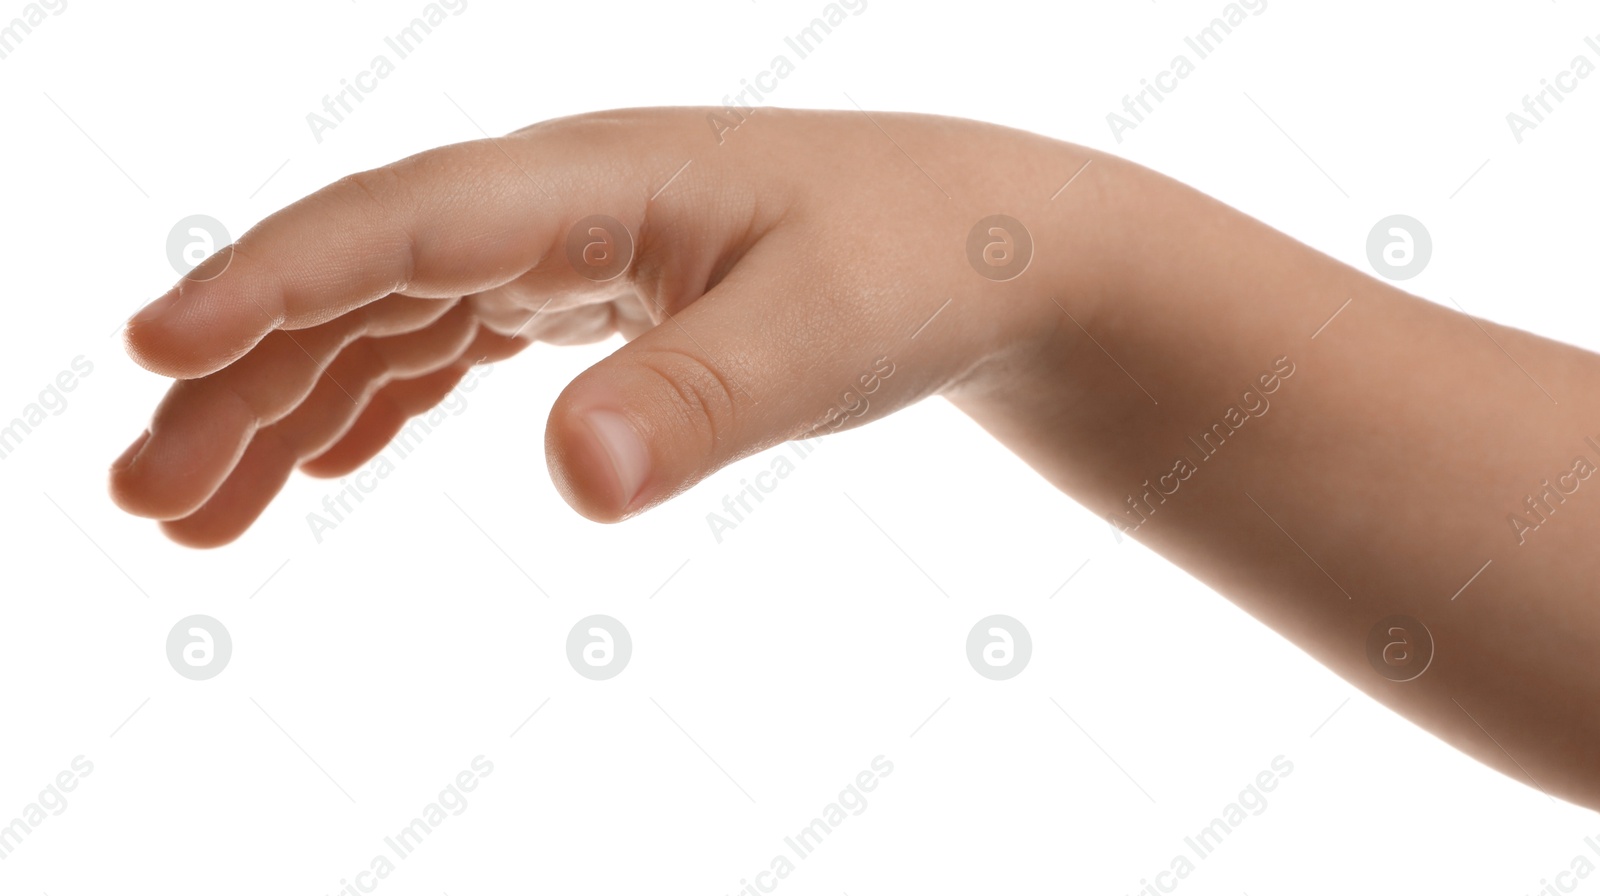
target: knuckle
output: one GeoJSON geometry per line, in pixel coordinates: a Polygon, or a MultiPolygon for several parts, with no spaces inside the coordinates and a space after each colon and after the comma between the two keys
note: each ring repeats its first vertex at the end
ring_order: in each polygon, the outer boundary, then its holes
{"type": "Polygon", "coordinates": [[[345,176],[335,183],[335,188],[348,195],[353,196],[387,211],[396,205],[399,192],[402,188],[400,176],[392,167],[385,166],[353,173],[345,176]]]}
{"type": "Polygon", "coordinates": [[[684,425],[704,438],[704,453],[711,457],[719,457],[731,449],[724,443],[737,429],[741,412],[741,403],[728,378],[712,363],[696,355],[678,349],[654,349],[641,354],[636,360],[641,368],[657,376],[669,387],[665,394],[684,425]]]}
{"type": "Polygon", "coordinates": [[[414,280],[417,261],[417,242],[406,224],[415,208],[407,178],[402,172],[402,167],[411,164],[408,160],[393,164],[349,174],[335,182],[330,189],[334,194],[355,204],[367,206],[373,213],[372,218],[381,223],[385,229],[392,229],[403,247],[401,269],[396,275],[398,280],[394,292],[404,292],[414,280]]]}
{"type": "Polygon", "coordinates": [[[610,139],[623,140],[638,126],[650,123],[656,120],[649,110],[637,109],[588,111],[541,121],[512,132],[512,136],[522,137],[565,138],[576,140],[610,139]]]}
{"type": "MultiPolygon", "coordinates": [[[[238,376],[227,367],[215,373],[191,380],[181,380],[174,384],[171,401],[174,406],[186,404],[205,407],[209,417],[228,419],[237,416],[254,426],[266,425],[287,413],[292,407],[292,399],[273,400],[241,387],[238,376]]],[[[158,416],[163,412],[158,408],[158,416]]]]}

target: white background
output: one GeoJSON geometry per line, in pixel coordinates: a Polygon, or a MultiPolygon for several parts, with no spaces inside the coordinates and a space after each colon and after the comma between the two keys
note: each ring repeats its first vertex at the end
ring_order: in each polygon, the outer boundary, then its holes
{"type": "MultiPolygon", "coordinates": [[[[0,422],[11,419],[80,354],[94,370],[0,467],[5,582],[0,629],[0,825],[82,754],[95,769],[0,865],[0,893],[334,893],[480,753],[495,771],[375,892],[474,894],[528,892],[733,894],[880,754],[895,770],[776,890],[785,894],[1080,892],[1132,895],[1280,754],[1294,771],[1176,890],[1181,893],[1535,893],[1600,836],[1597,819],[1476,764],[1362,695],[1220,597],[1059,494],[940,399],[824,443],[720,545],[705,517],[772,457],[750,457],[647,516],[612,528],[583,521],[552,490],[542,454],[544,416],[560,388],[617,345],[533,350],[495,367],[469,401],[319,545],[305,519],[338,484],[297,477],[243,540],[211,553],[179,548],[108,502],[103,469],[141,429],[166,383],[127,361],[113,332],[126,315],[170,286],[166,233],[184,215],[212,214],[234,233],[338,176],[431,147],[590,109],[722,102],[821,10],[823,2],[539,4],[469,0],[319,145],[304,118],[380,52],[423,2],[119,3],[72,0],[0,61],[0,241],[7,325],[0,329],[0,422]],[[163,644],[175,621],[194,612],[216,616],[233,635],[232,662],[215,680],[190,682],[169,667],[163,644]],[[989,682],[967,665],[966,632],[991,612],[1014,615],[1031,629],[1035,655],[1017,679],[989,682]],[[622,619],[635,641],[631,665],[609,682],[580,678],[563,649],[572,623],[595,612],[622,619]]],[[[1482,316],[1595,348],[1596,76],[1518,144],[1505,117],[1600,35],[1600,14],[1578,2],[1268,4],[1119,144],[1104,119],[1224,8],[1218,1],[953,5],[870,0],[768,97],[779,105],[930,111],[999,122],[1118,152],[1191,183],[1362,269],[1368,229],[1393,212],[1424,221],[1436,245],[1430,267],[1405,288],[1482,316]]],[[[25,4],[0,0],[0,24],[25,4]]]]}

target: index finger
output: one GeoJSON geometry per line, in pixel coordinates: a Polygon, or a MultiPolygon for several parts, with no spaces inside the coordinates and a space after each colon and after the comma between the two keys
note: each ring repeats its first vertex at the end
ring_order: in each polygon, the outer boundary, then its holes
{"type": "Polygon", "coordinates": [[[124,336],[130,356],[145,368],[177,379],[205,376],[239,359],[274,329],[300,329],[328,321],[394,292],[419,297],[457,297],[499,286],[528,271],[561,248],[566,228],[576,219],[601,209],[622,217],[637,234],[663,142],[655,138],[606,140],[603,146],[592,145],[594,128],[542,130],[442,147],[342,179],[269,216],[130,319],[124,336]]]}

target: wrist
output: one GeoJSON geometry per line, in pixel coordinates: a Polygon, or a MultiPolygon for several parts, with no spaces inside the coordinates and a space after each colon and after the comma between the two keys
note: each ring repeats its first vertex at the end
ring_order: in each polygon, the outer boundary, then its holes
{"type": "Polygon", "coordinates": [[[1113,156],[1054,141],[1044,141],[1033,171],[1065,172],[1049,193],[1035,190],[1013,215],[1031,244],[1032,257],[1027,269],[1010,282],[977,285],[971,301],[1004,310],[1003,319],[977,362],[944,392],[959,404],[991,399],[1013,404],[1031,394],[1054,404],[1070,396],[1076,381],[1068,363],[1089,353],[1104,360],[1090,335],[1107,309],[1126,311],[1135,285],[1132,236],[1142,227],[1128,198],[1150,189],[1142,180],[1152,172],[1113,156]]]}

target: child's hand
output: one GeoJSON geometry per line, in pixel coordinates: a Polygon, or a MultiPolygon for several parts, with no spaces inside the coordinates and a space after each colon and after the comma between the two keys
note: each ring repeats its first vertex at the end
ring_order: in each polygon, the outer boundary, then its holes
{"type": "Polygon", "coordinates": [[[130,323],[128,345],[143,365],[182,379],[156,413],[149,436],[112,473],[116,500],[189,545],[217,545],[238,537],[296,466],[335,476],[374,456],[405,419],[441,399],[470,362],[508,355],[533,338],[578,342],[618,329],[636,339],[571,383],[547,424],[547,458],[563,496],[589,518],[614,521],[663,500],[732,460],[809,431],[856,424],[941,392],[1059,488],[1216,588],[1358,686],[1489,765],[1579,804],[1600,808],[1600,685],[1591,668],[1600,644],[1598,501],[1574,495],[1600,416],[1600,358],[1567,345],[1477,321],[1369,278],[1196,191],[1137,166],[1023,133],[944,118],[762,110],[729,132],[707,121],[714,110],[653,110],[558,120],[503,139],[446,148],[343,181],[268,219],[130,323]],[[620,220],[614,236],[590,228],[595,214],[620,220]],[[1407,646],[1400,669],[1390,659],[1392,642],[1407,646]]]}
{"type": "Polygon", "coordinates": [[[1093,234],[1102,226],[1101,175],[1115,160],[1087,167],[1087,151],[1024,133],[960,120],[880,113],[761,110],[739,121],[723,109],[658,109],[604,113],[544,123],[502,138],[445,147],[339,181],[269,217],[131,320],[126,345],[140,365],[179,379],[155,413],[148,432],[114,466],[111,492],[124,510],[157,519],[172,539],[197,547],[233,541],[254,521],[297,465],[315,476],[344,476],[378,453],[407,419],[441,401],[472,363],[503,358],[535,340],[564,344],[598,340],[617,330],[633,341],[568,385],[548,418],[547,457],[558,490],[592,520],[615,521],[664,500],[732,461],[818,428],[821,433],[859,424],[960,384],[999,381],[1063,322],[1061,307],[1085,323],[1097,290],[1093,234]],[[1027,222],[1028,233],[983,227],[969,247],[976,223],[999,212],[1027,222]]]}

